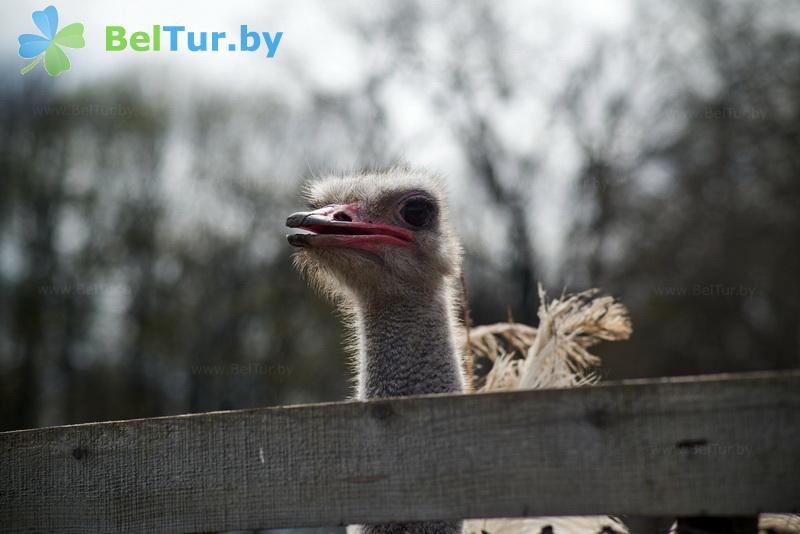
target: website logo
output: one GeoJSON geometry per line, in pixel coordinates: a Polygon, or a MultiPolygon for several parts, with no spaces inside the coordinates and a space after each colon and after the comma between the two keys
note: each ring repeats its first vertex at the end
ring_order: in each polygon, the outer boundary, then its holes
{"type": "MultiPolygon", "coordinates": [[[[130,32],[122,25],[105,26],[105,52],[117,53],[128,50],[135,52],[183,52],[259,52],[268,59],[274,58],[283,37],[283,32],[254,31],[246,24],[241,24],[237,32],[213,31],[197,31],[182,25],[168,25],[154,24],[147,30],[130,32]]],[[[72,23],[58,30],[59,18],[57,9],[51,5],[40,11],[33,11],[32,20],[42,35],[24,34],[18,36],[20,57],[34,60],[20,70],[20,75],[25,75],[41,63],[48,74],[54,77],[70,69],[70,62],[62,47],[83,49],[86,45],[84,38],[84,24],[72,23]]]]}
{"type": "Polygon", "coordinates": [[[193,52],[216,52],[221,50],[251,52],[262,50],[267,58],[273,58],[283,35],[280,31],[275,33],[250,31],[247,25],[243,23],[240,27],[238,42],[225,42],[228,37],[226,32],[187,31],[185,26],[169,26],[153,25],[151,34],[145,31],[132,32],[130,36],[126,37],[127,30],[121,26],[106,26],[106,51],[113,52],[122,51],[129,47],[136,52],[157,52],[162,50],[162,31],[164,35],[165,49],[174,52],[181,50],[187,50],[193,52]]]}
{"type": "Polygon", "coordinates": [[[43,35],[23,34],[18,37],[19,45],[19,55],[24,58],[36,58],[32,62],[21,69],[20,72],[23,76],[44,60],[44,69],[51,76],[57,76],[70,69],[70,63],[68,57],[60,47],[77,48],[82,48],[86,45],[83,34],[84,26],[80,23],[71,23],[58,32],[58,12],[54,6],[49,6],[41,11],[33,11],[32,18],[34,23],[43,35]]]}

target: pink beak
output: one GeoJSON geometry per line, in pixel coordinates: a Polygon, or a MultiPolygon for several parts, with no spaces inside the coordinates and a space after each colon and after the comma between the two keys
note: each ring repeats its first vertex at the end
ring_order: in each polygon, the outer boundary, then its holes
{"type": "Polygon", "coordinates": [[[357,207],[353,205],[329,205],[314,211],[294,213],[288,217],[286,223],[287,227],[307,230],[312,233],[287,235],[287,240],[292,246],[301,247],[350,248],[358,249],[377,254],[386,246],[403,247],[408,248],[414,244],[414,234],[409,230],[396,226],[369,222],[361,216],[357,207]]]}

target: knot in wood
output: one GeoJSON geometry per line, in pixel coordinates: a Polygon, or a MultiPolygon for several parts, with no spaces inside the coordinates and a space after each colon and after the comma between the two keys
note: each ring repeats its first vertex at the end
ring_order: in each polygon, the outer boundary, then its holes
{"type": "Polygon", "coordinates": [[[385,421],[393,417],[395,413],[393,408],[390,402],[380,402],[372,405],[370,409],[371,416],[380,421],[385,421]]]}

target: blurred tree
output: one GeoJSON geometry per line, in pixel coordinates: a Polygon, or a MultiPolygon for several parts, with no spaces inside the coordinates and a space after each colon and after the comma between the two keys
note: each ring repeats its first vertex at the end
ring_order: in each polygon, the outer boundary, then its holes
{"type": "Polygon", "coordinates": [[[628,32],[597,36],[595,50],[570,72],[562,88],[549,78],[547,47],[532,46],[510,7],[481,0],[454,5],[402,2],[368,12],[338,6],[330,10],[352,25],[366,74],[345,88],[329,88],[298,67],[292,76],[302,90],[300,97],[250,88],[247,95],[205,87],[170,93],[139,84],[133,74],[60,93],[30,77],[3,80],[0,90],[0,302],[0,429],[344,398],[347,386],[341,331],[332,307],[313,294],[290,267],[290,252],[283,239],[283,218],[299,205],[299,177],[400,162],[409,150],[395,135],[406,108],[397,98],[410,90],[429,121],[417,131],[419,145],[450,142],[458,179],[454,202],[467,245],[466,270],[474,319],[481,323],[504,319],[509,305],[516,320],[535,323],[535,282],[550,272],[549,285],[574,289],[597,286],[618,295],[633,309],[634,339],[606,348],[609,376],[645,376],[797,366],[800,329],[799,181],[800,38],[787,13],[798,11],[796,2],[683,1],[667,4],[638,3],[628,32]],[[536,188],[573,183],[562,224],[573,224],[558,264],[543,251],[541,237],[549,222],[535,216],[552,198],[536,188]],[[551,133],[575,166],[553,177],[550,139],[535,132],[551,133]],[[552,92],[533,90],[547,83],[558,87],[552,92]]]}
{"type": "MultiPolygon", "coordinates": [[[[684,374],[796,367],[799,360],[800,289],[796,275],[800,268],[800,218],[797,209],[800,192],[798,151],[800,90],[800,36],[790,28],[775,27],[773,6],[755,2],[728,3],[708,0],[704,2],[683,2],[678,12],[649,14],[658,25],[685,33],[690,27],[699,43],[691,49],[692,58],[684,58],[663,41],[658,51],[663,94],[650,111],[658,135],[642,135],[629,160],[606,148],[620,141],[615,110],[629,113],[613,92],[603,100],[591,89],[612,73],[603,68],[608,57],[593,58],[587,79],[573,85],[566,111],[577,137],[586,129],[576,110],[585,105],[606,106],[605,130],[598,136],[600,148],[585,142],[582,180],[597,185],[583,191],[591,216],[581,221],[573,233],[570,264],[590,266],[578,279],[616,293],[632,306],[636,334],[630,343],[611,348],[621,356],[609,363],[621,376],[684,374]],[[658,122],[672,124],[670,136],[658,129],[658,122]],[[703,74],[700,80],[692,80],[688,71],[694,67],[703,74]],[[705,92],[692,87],[693,83],[716,88],[705,92]]],[[[630,101],[635,88],[620,98],[630,101]]]]}

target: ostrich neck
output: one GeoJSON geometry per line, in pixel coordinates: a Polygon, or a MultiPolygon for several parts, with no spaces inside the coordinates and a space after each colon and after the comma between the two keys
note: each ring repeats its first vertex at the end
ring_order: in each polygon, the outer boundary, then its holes
{"type": "Polygon", "coordinates": [[[359,343],[358,398],[371,398],[462,391],[464,386],[463,374],[454,339],[454,325],[449,297],[443,289],[438,293],[387,299],[377,299],[360,303],[357,312],[359,343]]]}
{"type": "MultiPolygon", "coordinates": [[[[449,297],[445,289],[437,293],[389,299],[378,299],[360,303],[356,310],[359,340],[358,398],[363,399],[420,394],[463,391],[464,379],[459,357],[455,349],[454,328],[449,297]]],[[[362,534],[463,534],[462,521],[436,522],[366,525],[352,531],[362,534]]]]}

